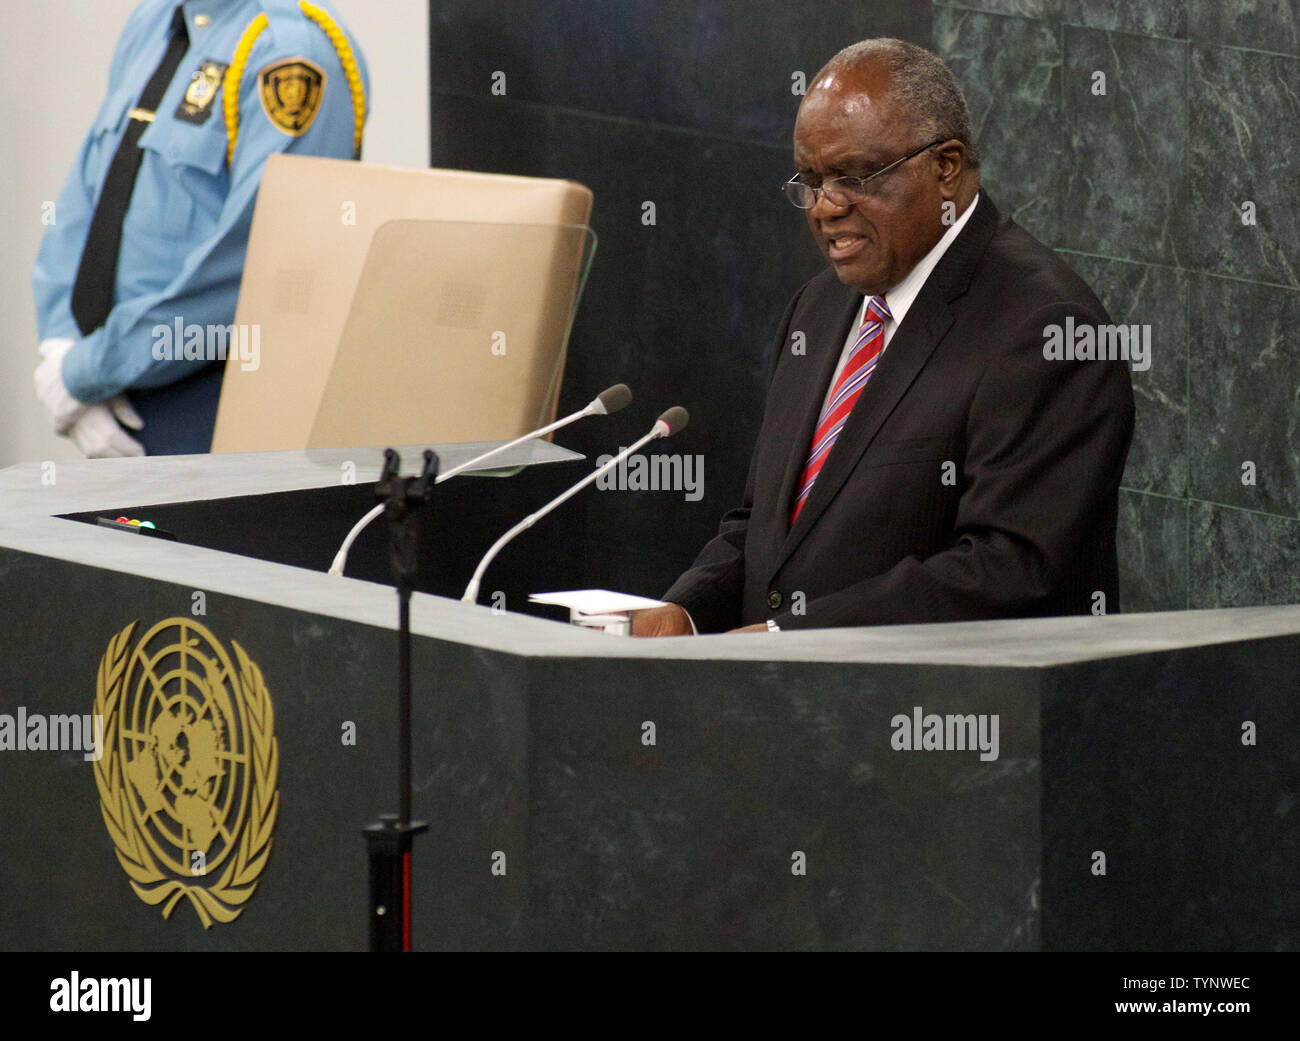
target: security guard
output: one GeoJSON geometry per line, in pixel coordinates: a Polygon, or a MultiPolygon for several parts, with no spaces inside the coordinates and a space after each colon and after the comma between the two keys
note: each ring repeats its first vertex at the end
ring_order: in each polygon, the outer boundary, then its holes
{"type": "Polygon", "coordinates": [[[34,284],[42,360],[35,373],[36,390],[59,434],[71,438],[88,457],[203,452],[209,449],[224,365],[192,352],[156,350],[161,328],[229,326],[233,321],[256,194],[267,156],[277,152],[344,158],[359,158],[369,88],[364,56],[325,7],[301,0],[147,0],[130,15],[111,63],[108,94],[77,158],[37,257],[34,284]]]}

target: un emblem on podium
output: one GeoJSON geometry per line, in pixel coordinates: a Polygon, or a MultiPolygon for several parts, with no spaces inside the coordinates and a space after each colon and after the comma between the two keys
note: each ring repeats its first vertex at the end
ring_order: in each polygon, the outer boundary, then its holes
{"type": "Polygon", "coordinates": [[[278,806],[278,752],[271,701],[261,673],[237,642],[230,641],[234,658],[203,624],[180,616],[157,623],[133,644],[134,622],[113,637],[99,665],[94,713],[103,719],[102,755],[94,765],[103,817],[120,862],[137,896],[169,917],[181,899],[188,897],[205,929],[237,918],[254,892],[269,855],[278,806]]]}

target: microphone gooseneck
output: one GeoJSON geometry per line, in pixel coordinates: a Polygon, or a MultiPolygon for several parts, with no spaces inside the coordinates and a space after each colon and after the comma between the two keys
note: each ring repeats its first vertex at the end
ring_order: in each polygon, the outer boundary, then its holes
{"type": "MultiPolygon", "coordinates": [[[[608,415],[619,411],[632,401],[632,393],[626,384],[620,383],[606,389],[582,409],[536,430],[491,449],[438,475],[434,484],[441,483],[464,471],[477,466],[486,460],[524,442],[543,436],[589,415],[608,415]]],[[[369,524],[383,513],[384,507],[381,503],[368,511],[350,530],[332,561],[328,574],[335,576],[342,576],[350,550],[356,539],[369,524]]]]}
{"type": "Polygon", "coordinates": [[[685,428],[689,420],[688,412],[678,405],[665,411],[656,421],[650,432],[622,451],[537,511],[522,520],[498,539],[479,562],[462,598],[462,602],[473,603],[477,600],[482,577],[486,569],[501,549],[518,534],[527,529],[578,492],[652,440],[669,436],[685,428]]]}

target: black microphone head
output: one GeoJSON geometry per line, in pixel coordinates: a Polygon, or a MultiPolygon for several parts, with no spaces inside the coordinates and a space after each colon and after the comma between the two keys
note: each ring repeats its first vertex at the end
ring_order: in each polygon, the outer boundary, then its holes
{"type": "Polygon", "coordinates": [[[602,407],[605,414],[613,414],[626,407],[632,401],[632,394],[629,387],[624,382],[610,387],[597,396],[596,400],[602,407]]]}
{"type": "Polygon", "coordinates": [[[662,413],[657,422],[662,423],[668,428],[663,436],[669,436],[679,432],[687,426],[689,421],[689,415],[686,409],[680,406],[675,406],[662,413]]]}

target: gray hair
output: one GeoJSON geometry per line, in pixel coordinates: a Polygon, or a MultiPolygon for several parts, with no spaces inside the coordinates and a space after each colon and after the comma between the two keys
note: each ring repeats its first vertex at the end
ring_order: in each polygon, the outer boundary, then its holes
{"type": "Polygon", "coordinates": [[[957,79],[946,63],[936,55],[914,44],[894,38],[877,38],[862,41],[844,48],[827,63],[824,71],[838,73],[855,69],[870,58],[881,57],[886,60],[891,73],[889,97],[905,120],[927,140],[960,140],[966,147],[966,164],[973,168],[979,166],[979,153],[965,96],[957,79]]]}

